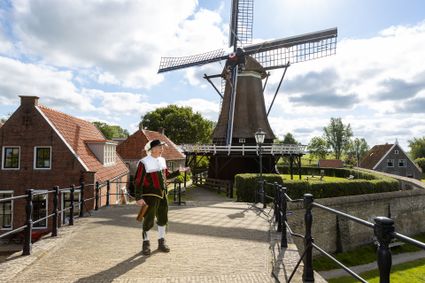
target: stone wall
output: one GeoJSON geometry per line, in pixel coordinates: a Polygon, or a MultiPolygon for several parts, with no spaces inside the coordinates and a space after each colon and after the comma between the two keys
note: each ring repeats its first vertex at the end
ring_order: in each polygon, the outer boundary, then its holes
{"type": "MultiPolygon", "coordinates": [[[[425,190],[421,189],[414,189],[402,191],[363,195],[318,199],[316,202],[322,204],[373,223],[376,216],[384,216],[394,218],[396,232],[408,235],[414,235],[425,231],[425,190]]],[[[316,244],[329,252],[334,252],[338,250],[346,251],[367,243],[373,242],[374,238],[373,229],[367,227],[347,219],[328,212],[314,206],[313,211],[313,223],[312,234],[316,244]]],[[[301,203],[289,203],[288,210],[292,212],[287,216],[289,225],[294,232],[304,234],[304,215],[305,211],[301,203]]],[[[296,245],[302,245],[301,241],[296,245]]]]}

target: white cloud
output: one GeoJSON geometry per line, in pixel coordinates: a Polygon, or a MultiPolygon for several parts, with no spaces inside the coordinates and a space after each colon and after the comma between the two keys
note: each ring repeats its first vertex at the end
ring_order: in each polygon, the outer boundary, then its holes
{"type": "Polygon", "coordinates": [[[188,106],[192,108],[194,112],[198,112],[204,117],[208,119],[213,121],[217,121],[220,109],[220,107],[219,103],[210,101],[209,100],[194,98],[196,99],[191,99],[183,101],[178,101],[177,100],[176,105],[183,106],[188,106]]]}

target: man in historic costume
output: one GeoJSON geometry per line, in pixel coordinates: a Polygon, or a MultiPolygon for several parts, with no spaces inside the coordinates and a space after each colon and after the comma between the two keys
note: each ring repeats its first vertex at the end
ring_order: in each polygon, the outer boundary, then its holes
{"type": "Polygon", "coordinates": [[[145,149],[148,155],[139,161],[135,177],[135,196],[138,205],[142,206],[147,204],[148,208],[143,220],[143,242],[142,253],[149,256],[151,252],[148,232],[154,225],[155,218],[157,219],[158,233],[158,249],[163,252],[169,252],[170,248],[165,244],[165,230],[168,220],[168,211],[167,188],[166,180],[177,176],[182,171],[187,171],[188,168],[181,169],[171,173],[168,172],[165,159],[161,156],[162,154],[164,142],[156,139],[151,141],[146,144],[145,149]]]}

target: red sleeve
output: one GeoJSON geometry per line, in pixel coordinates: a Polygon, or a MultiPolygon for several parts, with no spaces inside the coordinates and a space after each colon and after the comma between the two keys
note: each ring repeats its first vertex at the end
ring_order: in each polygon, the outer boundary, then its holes
{"type": "Polygon", "coordinates": [[[139,162],[135,177],[135,183],[137,187],[141,184],[143,172],[144,166],[142,162],[139,162]]]}

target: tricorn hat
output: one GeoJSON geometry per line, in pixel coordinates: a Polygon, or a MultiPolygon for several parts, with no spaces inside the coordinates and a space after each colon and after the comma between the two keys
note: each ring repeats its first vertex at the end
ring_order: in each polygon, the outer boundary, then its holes
{"type": "Polygon", "coordinates": [[[157,147],[155,146],[165,145],[166,143],[157,139],[156,139],[149,141],[145,146],[145,151],[149,151],[153,149],[151,148],[157,147]]]}

